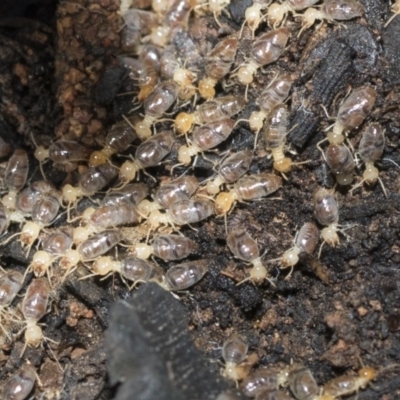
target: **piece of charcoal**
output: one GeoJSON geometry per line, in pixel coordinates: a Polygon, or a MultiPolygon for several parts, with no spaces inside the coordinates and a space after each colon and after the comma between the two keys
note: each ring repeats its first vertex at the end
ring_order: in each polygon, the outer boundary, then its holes
{"type": "Polygon", "coordinates": [[[318,132],[320,125],[318,117],[322,105],[329,109],[338,93],[348,85],[361,86],[360,74],[367,74],[372,72],[378,58],[377,45],[372,33],[366,28],[359,25],[354,25],[337,32],[326,39],[310,50],[308,56],[303,56],[303,60],[300,64],[301,70],[300,82],[304,85],[300,103],[291,117],[289,139],[292,144],[298,148],[303,148],[308,141],[318,132]],[[304,89],[306,81],[312,82],[310,94],[304,89]]]}
{"type": "Polygon", "coordinates": [[[116,400],[131,399],[134,394],[135,400],[179,400],[189,399],[213,400],[222,392],[228,388],[228,383],[211,371],[210,364],[195,347],[188,333],[188,320],[187,313],[182,304],[170,294],[156,284],[147,284],[141,286],[131,300],[119,302],[111,308],[109,328],[106,333],[106,350],[108,362],[107,366],[111,385],[121,384],[117,391],[116,400]]]}

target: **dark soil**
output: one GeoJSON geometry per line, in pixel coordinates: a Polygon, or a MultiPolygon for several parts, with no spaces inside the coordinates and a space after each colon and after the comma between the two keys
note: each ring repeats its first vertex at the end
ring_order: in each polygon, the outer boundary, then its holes
{"type": "MultiPolygon", "coordinates": [[[[337,187],[341,226],[352,225],[336,249],[325,245],[320,258],[304,256],[287,281],[288,270],[279,270],[274,263],[268,264],[270,276],[275,279],[275,288],[267,281],[258,286],[249,282],[236,286],[247,275],[249,267],[233,257],[227,246],[224,218],[211,218],[192,229],[184,226],[180,232],[196,241],[198,247],[191,259],[206,259],[210,272],[186,294],[179,294],[180,303],[151,284],[142,285],[134,301],[120,278],[76,280],[88,272],[82,267],[54,294],[51,310],[43,319],[45,336],[58,343],[46,342],[38,348],[28,348],[21,359],[23,337],[4,345],[0,360],[0,380],[4,381],[28,359],[37,369],[42,385],[36,387],[35,398],[89,399],[214,399],[217,392],[236,386],[220,377],[220,349],[225,339],[236,331],[249,339],[250,351],[258,357],[257,365],[287,365],[293,360],[309,367],[319,384],[351,370],[361,369],[360,361],[379,370],[400,362],[400,171],[391,161],[400,164],[400,18],[395,18],[387,28],[383,27],[391,14],[387,0],[361,0],[366,10],[365,16],[342,26],[327,24],[306,31],[298,38],[300,23],[289,16],[287,23],[292,35],[283,57],[257,76],[256,83],[249,88],[249,103],[238,118],[246,119],[254,109],[257,95],[275,72],[291,72],[297,76],[292,92],[289,142],[299,155],[292,156],[296,162],[311,161],[293,169],[273,199],[237,204],[227,219],[228,229],[244,228],[258,243],[266,261],[280,257],[291,246],[296,232],[305,222],[314,221],[312,193],[319,186],[333,187],[334,182],[316,145],[325,137],[324,128],[330,125],[321,104],[334,116],[348,90],[367,84],[375,86],[377,93],[376,104],[366,123],[377,121],[385,128],[386,146],[382,161],[378,163],[381,179],[388,193],[387,199],[379,184],[372,187],[364,185],[351,194],[347,188],[337,187]],[[114,386],[127,376],[128,380],[119,390],[114,386]],[[106,350],[109,355],[109,378],[106,369],[106,350]],[[168,374],[170,365],[179,380],[168,374]],[[133,386],[137,397],[129,397],[133,386]],[[113,307],[120,299],[129,301],[113,307]]],[[[33,136],[37,144],[47,144],[56,138],[73,138],[94,148],[112,124],[131,108],[132,95],[120,95],[137,89],[126,70],[119,66],[118,4],[112,0],[61,2],[56,8],[54,2],[38,0],[11,7],[0,21],[0,136],[14,146],[34,151],[33,136]]],[[[179,34],[176,38],[181,57],[201,73],[207,42],[216,43],[218,36],[241,29],[244,2],[236,0],[228,7],[233,18],[219,17],[226,31],[221,33],[212,17],[200,18],[190,24],[189,32],[179,34]]],[[[359,400],[400,399],[400,374],[394,370],[378,376],[374,385],[358,393],[359,400]]],[[[17,241],[2,247],[2,266],[24,271],[30,260],[21,250],[17,241]]],[[[252,148],[254,136],[243,121],[220,150],[252,148]]],[[[185,139],[179,139],[166,163],[147,171],[157,179],[165,179],[176,162],[176,151],[185,139]]],[[[260,139],[250,172],[271,171],[271,162],[260,139]]],[[[64,179],[74,180],[77,176],[52,167],[50,163],[44,166],[46,177],[60,186],[64,179]]],[[[211,163],[200,156],[192,172],[202,181],[213,174],[211,163]]],[[[245,33],[238,60],[245,59],[252,35],[245,33]]],[[[243,88],[236,84],[228,88],[230,93],[243,95],[243,88]]],[[[357,148],[361,133],[350,134],[350,142],[357,148]]],[[[149,176],[139,175],[154,190],[158,187],[149,176]]],[[[32,180],[40,178],[40,170],[32,167],[32,180]]],[[[170,123],[157,124],[157,130],[169,129],[170,123]]],[[[174,175],[179,177],[186,169],[174,168],[174,175]]],[[[65,217],[56,224],[65,224],[65,217]]],[[[37,164],[32,155],[32,166],[37,164]]]]}

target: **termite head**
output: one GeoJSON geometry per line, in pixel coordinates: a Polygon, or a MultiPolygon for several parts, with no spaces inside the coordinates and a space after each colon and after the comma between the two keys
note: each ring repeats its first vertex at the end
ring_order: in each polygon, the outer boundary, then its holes
{"type": "Polygon", "coordinates": [[[284,157],[284,158],[280,160],[273,163],[273,168],[279,172],[284,173],[286,173],[290,171],[293,163],[291,159],[287,157],[284,157]]]}
{"type": "Polygon", "coordinates": [[[366,182],[371,185],[375,184],[376,182],[379,178],[379,170],[372,164],[368,164],[367,163],[366,168],[363,174],[363,177],[366,182]]]}
{"type": "Polygon", "coordinates": [[[43,337],[43,333],[41,327],[35,323],[29,323],[29,320],[26,328],[24,336],[26,344],[35,348],[39,346],[42,341],[43,337]]]}
{"type": "Polygon", "coordinates": [[[178,133],[184,134],[190,131],[191,128],[194,122],[194,119],[192,115],[184,112],[180,112],[177,116],[175,120],[175,127],[178,133]]]}
{"type": "Polygon", "coordinates": [[[283,268],[292,267],[296,265],[299,261],[299,250],[297,247],[293,247],[285,252],[282,257],[281,262],[281,264],[283,268]]]}
{"type": "Polygon", "coordinates": [[[336,247],[339,243],[339,237],[337,233],[337,229],[335,225],[331,225],[321,230],[321,235],[324,241],[328,244],[333,247],[336,247]]]}

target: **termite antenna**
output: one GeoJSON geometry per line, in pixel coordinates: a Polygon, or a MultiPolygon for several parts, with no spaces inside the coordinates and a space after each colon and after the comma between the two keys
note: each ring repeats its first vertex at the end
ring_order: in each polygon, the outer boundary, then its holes
{"type": "Polygon", "coordinates": [[[251,281],[254,285],[254,283],[251,276],[250,276],[246,278],[236,284],[236,286],[239,286],[248,281],[251,281]]]}
{"type": "Polygon", "coordinates": [[[389,19],[384,26],[385,29],[393,20],[396,16],[400,15],[400,2],[399,0],[395,0],[391,7],[391,11],[394,13],[389,19]]]}
{"type": "Polygon", "coordinates": [[[33,132],[31,130],[30,134],[32,141],[36,148],[34,154],[39,163],[39,168],[44,179],[47,180],[47,178],[44,172],[43,167],[44,164],[49,161],[49,152],[48,148],[47,150],[42,146],[38,146],[36,140],[35,140],[33,132]]]}
{"type": "Polygon", "coordinates": [[[1,243],[3,245],[4,245],[10,242],[11,240],[12,239],[17,236],[21,234],[22,233],[18,232],[14,234],[13,234],[6,239],[6,240],[1,243]]]}
{"type": "Polygon", "coordinates": [[[400,168],[400,165],[398,164],[394,161],[388,158],[382,158],[383,161],[388,161],[395,165],[396,167],[400,168]]]}
{"type": "Polygon", "coordinates": [[[226,236],[228,236],[228,230],[227,217],[227,213],[225,213],[224,216],[224,224],[225,228],[226,236]]]}
{"type": "Polygon", "coordinates": [[[59,342],[53,340],[47,337],[43,336],[43,340],[47,343],[48,347],[49,350],[54,359],[54,360],[62,373],[64,373],[65,372],[63,368],[61,366],[56,356],[48,342],[55,343],[53,344],[59,345],[59,342]]]}

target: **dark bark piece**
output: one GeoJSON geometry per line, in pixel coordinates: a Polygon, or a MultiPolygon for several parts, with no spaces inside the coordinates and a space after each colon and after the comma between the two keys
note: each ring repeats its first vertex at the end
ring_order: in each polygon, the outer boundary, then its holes
{"type": "Polygon", "coordinates": [[[362,5],[363,4],[365,12],[365,17],[368,22],[368,24],[372,26],[377,29],[381,29],[386,22],[389,17],[389,2],[382,0],[361,0],[362,5]]]}
{"type": "Polygon", "coordinates": [[[320,42],[312,49],[304,52],[300,66],[300,78],[297,84],[301,86],[301,94],[298,98],[297,104],[293,104],[294,114],[291,120],[289,129],[293,129],[289,135],[289,141],[299,148],[303,148],[308,141],[318,133],[321,117],[326,118],[321,108],[322,104],[329,110],[336,96],[347,87],[365,84],[369,82],[368,75],[374,72],[376,62],[378,55],[375,39],[369,29],[360,25],[350,25],[345,29],[340,29],[334,34],[329,35],[326,40],[320,42]],[[359,74],[367,74],[365,76],[359,74]]]}
{"type": "Polygon", "coordinates": [[[134,392],[136,400],[161,400],[174,399],[179,400],[189,399],[214,400],[218,394],[228,387],[221,377],[211,372],[209,363],[193,345],[187,329],[188,324],[186,310],[172,295],[155,284],[145,284],[140,287],[131,300],[120,302],[112,307],[110,324],[106,336],[106,350],[108,357],[108,369],[111,385],[121,382],[117,393],[116,400],[131,399],[134,392]]]}
{"type": "Polygon", "coordinates": [[[400,84],[400,19],[398,15],[397,17],[392,20],[390,24],[386,27],[382,33],[383,51],[384,58],[382,61],[382,68],[381,72],[385,80],[388,84],[390,89],[394,86],[400,84]]]}

